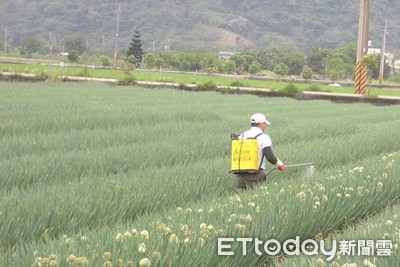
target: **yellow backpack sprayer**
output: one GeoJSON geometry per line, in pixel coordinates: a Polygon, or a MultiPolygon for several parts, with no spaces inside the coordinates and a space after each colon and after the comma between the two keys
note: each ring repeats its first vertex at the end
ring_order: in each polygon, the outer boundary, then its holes
{"type": "Polygon", "coordinates": [[[247,173],[258,172],[262,163],[258,164],[258,143],[257,138],[260,134],[252,138],[245,139],[240,135],[232,134],[231,137],[232,141],[231,148],[231,171],[229,172],[236,173],[240,173],[245,172],[247,173]]]}
{"type": "MultiPolygon", "coordinates": [[[[261,133],[254,137],[245,139],[241,135],[233,134],[231,136],[231,173],[254,173],[259,171],[263,160],[262,158],[260,164],[258,162],[258,144],[257,137],[263,133],[261,133]]],[[[308,163],[302,163],[296,164],[286,165],[286,168],[292,168],[296,167],[309,166],[305,172],[304,177],[312,176],[315,172],[314,162],[310,162],[308,163]]],[[[277,168],[273,168],[265,175],[267,176],[277,168]]]]}

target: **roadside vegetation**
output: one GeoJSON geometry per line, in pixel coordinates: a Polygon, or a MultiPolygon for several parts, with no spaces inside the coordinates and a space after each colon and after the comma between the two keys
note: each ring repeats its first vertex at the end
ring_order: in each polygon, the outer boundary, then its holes
{"type": "MultiPolygon", "coordinates": [[[[241,87],[266,88],[279,92],[292,92],[313,91],[343,93],[353,93],[355,89],[351,86],[346,86],[334,87],[327,84],[321,84],[316,81],[306,81],[299,78],[277,79],[271,72],[268,77],[245,75],[224,75],[201,73],[192,72],[154,71],[138,69],[128,69],[96,68],[92,65],[62,67],[58,64],[49,66],[44,64],[40,65],[9,63],[0,63],[0,72],[11,72],[17,74],[28,73],[36,75],[39,80],[47,79],[50,73],[52,81],[64,81],[68,80],[68,76],[74,76],[98,78],[114,79],[118,81],[122,84],[133,84],[137,81],[148,81],[168,83],[177,83],[183,86],[192,84],[202,86],[203,84],[212,83],[216,86],[241,87]]],[[[378,88],[376,84],[367,87],[367,94],[373,96],[379,95],[400,96],[400,90],[378,88]]]]}

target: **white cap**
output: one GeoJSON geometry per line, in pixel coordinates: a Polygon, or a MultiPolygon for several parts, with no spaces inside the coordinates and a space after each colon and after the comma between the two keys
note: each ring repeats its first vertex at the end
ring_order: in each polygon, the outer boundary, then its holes
{"type": "Polygon", "coordinates": [[[251,116],[251,123],[265,123],[269,125],[270,123],[263,114],[259,113],[256,113],[251,116]]]}

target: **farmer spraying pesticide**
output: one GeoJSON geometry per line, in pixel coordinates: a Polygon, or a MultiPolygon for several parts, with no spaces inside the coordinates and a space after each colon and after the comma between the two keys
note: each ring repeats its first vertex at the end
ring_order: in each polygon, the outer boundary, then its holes
{"type": "Polygon", "coordinates": [[[259,113],[251,115],[251,128],[240,135],[232,134],[232,147],[231,168],[231,172],[235,174],[235,184],[236,190],[251,188],[262,183],[266,180],[265,167],[267,161],[275,166],[277,170],[282,171],[286,168],[285,164],[275,156],[271,148],[272,144],[271,138],[266,134],[264,132],[270,123],[263,114],[259,113]]]}

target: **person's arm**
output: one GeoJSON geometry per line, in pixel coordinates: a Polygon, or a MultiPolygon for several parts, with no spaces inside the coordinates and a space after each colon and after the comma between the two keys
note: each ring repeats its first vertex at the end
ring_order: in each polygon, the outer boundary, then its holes
{"type": "Polygon", "coordinates": [[[277,158],[274,154],[271,147],[269,146],[263,148],[263,154],[267,160],[267,161],[276,166],[278,170],[282,171],[285,169],[285,165],[282,162],[282,161],[277,158]]]}

